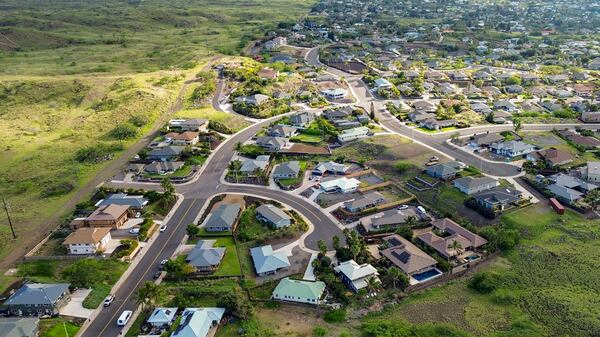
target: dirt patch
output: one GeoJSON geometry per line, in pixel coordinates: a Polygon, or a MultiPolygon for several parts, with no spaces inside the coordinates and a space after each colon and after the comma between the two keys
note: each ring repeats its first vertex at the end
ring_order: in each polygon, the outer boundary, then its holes
{"type": "Polygon", "coordinates": [[[243,195],[233,194],[229,194],[224,197],[224,199],[214,204],[213,210],[217,208],[222,204],[236,204],[234,203],[240,204],[242,208],[245,206],[245,202],[244,197],[243,195]]]}
{"type": "Polygon", "coordinates": [[[356,327],[347,324],[343,327],[327,323],[321,319],[322,312],[312,307],[308,307],[283,304],[280,308],[273,310],[259,307],[256,311],[256,315],[260,322],[270,329],[274,331],[277,336],[304,337],[312,337],[314,328],[320,326],[328,330],[328,336],[338,336],[345,331],[355,335],[356,327]]]}

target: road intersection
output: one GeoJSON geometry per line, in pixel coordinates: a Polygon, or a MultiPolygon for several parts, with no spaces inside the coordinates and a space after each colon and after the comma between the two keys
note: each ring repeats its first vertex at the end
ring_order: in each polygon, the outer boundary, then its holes
{"type": "MultiPolygon", "coordinates": [[[[154,242],[140,259],[115,293],[116,299],[112,306],[100,310],[93,321],[87,323],[80,335],[86,337],[109,337],[120,336],[121,328],[116,325],[116,320],[123,310],[136,310],[137,306],[135,295],[139,286],[148,281],[152,281],[152,275],[156,272],[160,261],[171,257],[185,236],[187,225],[193,223],[204,210],[210,199],[219,194],[230,193],[255,196],[276,201],[288,206],[304,216],[313,226],[312,232],[300,243],[300,247],[310,251],[318,250],[317,241],[324,240],[331,248],[333,235],[342,236],[341,225],[314,203],[296,194],[275,190],[261,186],[225,183],[222,178],[235,151],[236,144],[246,142],[264,127],[281,116],[257,122],[230,137],[215,150],[194,179],[188,183],[177,185],[177,192],[183,196],[183,200],[167,223],[167,231],[157,236],[154,242]]],[[[416,130],[403,124],[388,113],[379,110],[386,102],[373,97],[366,86],[358,76],[348,74],[321,64],[318,59],[318,47],[308,50],[305,59],[309,64],[321,67],[325,67],[326,71],[347,81],[356,100],[356,105],[369,109],[372,102],[375,107],[380,125],[388,131],[410,139],[451,158],[479,168],[485,173],[497,177],[513,177],[520,174],[518,168],[513,164],[483,160],[475,154],[464,151],[448,143],[447,139],[456,133],[466,136],[476,133],[512,130],[512,125],[489,125],[454,131],[450,133],[427,134],[416,130]]],[[[524,131],[542,131],[560,127],[575,127],[576,124],[536,124],[523,126],[524,131]]],[[[160,189],[157,184],[123,183],[117,186],[128,188],[160,189]]],[[[213,105],[220,106],[223,84],[219,83],[216,94],[212,101],[213,105]]],[[[581,127],[599,129],[600,124],[576,125],[581,127]]]]}

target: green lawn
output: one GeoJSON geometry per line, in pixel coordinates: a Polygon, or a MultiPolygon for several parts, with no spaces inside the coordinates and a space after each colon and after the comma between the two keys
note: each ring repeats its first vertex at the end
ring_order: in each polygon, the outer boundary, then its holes
{"type": "Polygon", "coordinates": [[[240,217],[239,223],[237,229],[237,233],[238,237],[243,239],[244,241],[248,241],[256,239],[264,233],[273,231],[273,229],[265,225],[256,218],[256,208],[253,206],[246,208],[242,213],[240,217]]]}
{"type": "Polygon", "coordinates": [[[402,320],[421,326],[433,323],[446,323],[457,327],[475,336],[526,336],[530,337],[553,336],[594,336],[600,327],[600,248],[600,220],[588,220],[568,209],[564,215],[557,215],[547,204],[537,204],[505,215],[500,219],[518,230],[521,241],[518,247],[494,260],[485,270],[495,272],[497,287],[489,293],[478,293],[465,286],[466,281],[459,281],[411,295],[396,306],[392,306],[380,313],[374,313],[362,319],[363,323],[383,321],[402,320]]]}
{"type": "Polygon", "coordinates": [[[40,320],[40,337],[72,337],[76,335],[80,328],[80,326],[73,322],[65,320],[61,318],[53,318],[51,319],[46,319],[40,320]]]}
{"type": "Polygon", "coordinates": [[[241,275],[241,271],[240,264],[235,243],[232,237],[220,237],[216,239],[215,247],[225,247],[226,249],[225,255],[218,270],[212,275],[216,276],[237,276],[241,275]]]}
{"type": "Polygon", "coordinates": [[[173,172],[168,174],[149,173],[145,173],[144,176],[148,178],[157,178],[178,177],[186,177],[191,173],[193,168],[192,165],[186,164],[185,165],[173,172]]]}
{"type": "Polygon", "coordinates": [[[238,254],[243,276],[252,283],[256,276],[254,267],[252,259],[250,253],[250,249],[257,246],[256,242],[251,241],[251,242],[242,243],[238,244],[238,254]]]}
{"type": "Polygon", "coordinates": [[[291,138],[290,141],[295,142],[300,142],[312,144],[317,144],[323,141],[324,140],[322,136],[320,135],[311,135],[301,133],[291,138]]]}
{"type": "Polygon", "coordinates": [[[113,259],[102,259],[98,260],[41,260],[21,263],[18,267],[19,271],[19,276],[28,278],[35,282],[46,283],[68,282],[73,283],[84,282],[86,287],[90,287],[93,290],[83,302],[84,307],[91,309],[97,308],[108,294],[113,286],[127,268],[129,264],[113,259]],[[78,275],[68,276],[64,275],[64,271],[77,264],[84,264],[90,261],[94,262],[93,269],[95,274],[86,274],[90,272],[85,269],[77,269],[86,275],[78,275]]]}
{"type": "Polygon", "coordinates": [[[176,114],[177,117],[186,118],[202,118],[221,123],[228,127],[230,129],[236,132],[250,125],[243,117],[225,112],[217,111],[210,107],[204,107],[206,108],[192,109],[185,109],[178,112],[176,114]]]}

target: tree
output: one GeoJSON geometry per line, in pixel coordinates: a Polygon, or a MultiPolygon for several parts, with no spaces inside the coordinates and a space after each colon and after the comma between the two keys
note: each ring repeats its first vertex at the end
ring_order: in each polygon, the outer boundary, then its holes
{"type": "Polygon", "coordinates": [[[247,320],[252,314],[252,308],[251,304],[243,300],[244,294],[235,291],[233,292],[229,292],[219,297],[217,301],[217,306],[224,308],[227,313],[231,314],[236,316],[242,320],[247,320]]]}
{"type": "Polygon", "coordinates": [[[404,289],[409,283],[408,277],[398,268],[396,267],[390,267],[387,271],[387,277],[392,281],[394,289],[398,286],[402,289],[404,289]]]}
{"type": "Polygon", "coordinates": [[[461,254],[462,254],[463,250],[462,244],[458,241],[457,240],[453,240],[451,244],[447,247],[455,251],[457,257],[458,256],[461,254]]]}
{"type": "Polygon", "coordinates": [[[411,228],[407,225],[408,226],[399,226],[395,233],[406,239],[410,241],[413,237],[413,233],[411,228]]]}
{"type": "Polygon", "coordinates": [[[584,199],[585,202],[588,203],[593,210],[596,210],[600,204],[600,190],[598,189],[594,189],[587,194],[584,199]]]}
{"type": "Polygon", "coordinates": [[[170,179],[171,178],[164,178],[161,182],[161,187],[163,188],[163,192],[161,200],[162,206],[164,209],[168,209],[175,201],[175,188],[170,179]]]}
{"type": "Polygon", "coordinates": [[[233,160],[235,161],[231,161],[228,165],[228,170],[234,174],[235,175],[236,183],[239,183],[239,176],[238,176],[240,172],[242,164],[241,161],[237,160],[233,160]]]}
{"type": "Polygon", "coordinates": [[[161,286],[154,283],[155,282],[147,281],[138,289],[136,296],[136,302],[141,305],[143,310],[146,305],[152,305],[157,302],[157,300],[164,294],[164,290],[161,286]]]}
{"type": "Polygon", "coordinates": [[[519,132],[522,128],[522,124],[520,118],[515,118],[517,117],[513,118],[513,128],[515,132],[519,132]]]}
{"type": "Polygon", "coordinates": [[[113,130],[110,131],[109,135],[113,138],[119,140],[124,140],[134,138],[137,134],[137,129],[133,124],[129,123],[118,124],[113,130]]]}
{"type": "Polygon", "coordinates": [[[333,247],[336,251],[337,250],[340,248],[340,238],[337,236],[333,236],[332,241],[333,239],[333,247]]]}
{"type": "Polygon", "coordinates": [[[325,255],[326,255],[328,248],[324,241],[322,240],[318,240],[317,244],[319,249],[320,254],[325,255]]]}
{"type": "Polygon", "coordinates": [[[194,238],[198,236],[200,229],[199,231],[199,227],[194,224],[189,224],[186,229],[187,233],[190,238],[194,238]]]}
{"type": "Polygon", "coordinates": [[[374,104],[375,103],[371,102],[370,107],[370,118],[373,120],[375,120],[375,109],[374,104]]]}
{"type": "Polygon", "coordinates": [[[235,150],[239,152],[239,150],[240,152],[242,148],[242,144],[241,142],[237,142],[235,145],[235,150]]]}
{"type": "Polygon", "coordinates": [[[368,278],[366,281],[366,289],[368,294],[372,294],[376,292],[377,290],[381,288],[381,286],[380,282],[375,276],[368,278]]]}

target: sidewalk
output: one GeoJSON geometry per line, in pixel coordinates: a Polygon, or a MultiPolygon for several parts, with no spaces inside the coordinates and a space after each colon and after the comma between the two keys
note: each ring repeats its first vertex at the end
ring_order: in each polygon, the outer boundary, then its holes
{"type": "MultiPolygon", "coordinates": [[[[143,257],[149,249],[149,246],[155,242],[157,237],[161,232],[157,230],[148,240],[144,246],[147,249],[141,249],[132,261],[127,269],[111,289],[111,294],[115,294],[128,277],[139,263],[143,257]]],[[[103,309],[102,304],[96,309],[95,309],[81,327],[76,336],[80,336],[84,333],[91,323],[103,309]]],[[[176,194],[178,199],[168,215],[164,217],[163,223],[167,223],[179,207],[184,199],[182,194],[176,194]]],[[[136,318],[132,317],[129,322],[133,322],[136,318]]]]}

